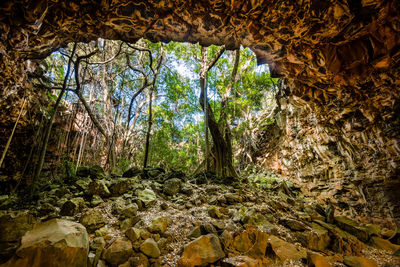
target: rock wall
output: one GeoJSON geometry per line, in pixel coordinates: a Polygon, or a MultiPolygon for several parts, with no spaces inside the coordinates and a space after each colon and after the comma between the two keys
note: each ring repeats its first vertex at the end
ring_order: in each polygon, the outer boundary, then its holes
{"type": "MultiPolygon", "coordinates": [[[[399,203],[396,193],[400,187],[399,182],[400,147],[399,142],[399,111],[400,1],[358,0],[323,1],[319,0],[285,1],[281,0],[249,1],[132,1],[124,0],[102,1],[89,0],[55,1],[48,0],[26,1],[5,1],[0,3],[0,89],[0,103],[2,122],[16,108],[13,104],[27,92],[36,93],[28,89],[29,73],[34,71],[33,59],[40,59],[59,47],[73,41],[90,41],[99,37],[133,42],[142,37],[155,41],[171,41],[199,42],[203,45],[225,44],[229,50],[242,45],[249,47],[256,53],[259,63],[269,63],[273,77],[283,77],[287,87],[281,91],[280,126],[283,130],[279,151],[274,155],[282,170],[290,176],[356,185],[359,197],[376,211],[389,212],[382,207],[390,207],[394,216],[400,216],[399,203]]],[[[338,194],[347,194],[343,188],[338,194]]]]}

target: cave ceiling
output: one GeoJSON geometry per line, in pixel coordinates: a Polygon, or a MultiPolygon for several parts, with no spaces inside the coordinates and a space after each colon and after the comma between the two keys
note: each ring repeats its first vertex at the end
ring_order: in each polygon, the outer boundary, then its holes
{"type": "Polygon", "coordinates": [[[99,38],[116,39],[133,42],[143,37],[155,42],[164,41],[198,42],[203,45],[226,45],[228,49],[234,49],[242,45],[250,48],[256,53],[259,63],[268,63],[274,76],[284,76],[328,93],[334,91],[337,85],[357,87],[364,82],[369,73],[381,71],[396,66],[400,58],[400,20],[399,15],[400,5],[398,1],[375,1],[371,0],[355,1],[327,1],[323,0],[275,1],[144,1],[111,0],[107,1],[83,0],[61,1],[38,0],[34,1],[3,1],[0,5],[0,53],[3,58],[3,69],[12,64],[7,62],[7,53],[10,59],[42,58],[54,49],[73,41],[87,42],[99,38]]]}

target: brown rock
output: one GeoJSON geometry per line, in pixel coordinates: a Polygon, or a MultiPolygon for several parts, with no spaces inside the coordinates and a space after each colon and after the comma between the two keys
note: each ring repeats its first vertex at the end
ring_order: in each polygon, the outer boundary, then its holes
{"type": "Polygon", "coordinates": [[[53,219],[45,222],[36,224],[32,230],[27,232],[22,238],[21,245],[18,249],[14,258],[7,262],[6,266],[25,267],[23,266],[35,267],[50,266],[71,267],[75,266],[78,267],[87,266],[87,259],[89,247],[89,239],[85,227],[78,223],[59,219],[53,219]]]}
{"type": "Polygon", "coordinates": [[[308,267],[330,267],[332,266],[325,257],[321,255],[316,253],[309,252],[308,251],[307,256],[308,267]]]}
{"type": "Polygon", "coordinates": [[[80,223],[81,223],[90,231],[92,231],[104,226],[105,222],[105,220],[103,214],[100,210],[93,209],[88,211],[80,218],[80,223]]]}
{"type": "Polygon", "coordinates": [[[126,236],[133,242],[138,241],[136,240],[140,239],[140,230],[134,227],[132,227],[128,229],[125,233],[126,236]]]}
{"type": "Polygon", "coordinates": [[[26,212],[22,212],[15,214],[7,214],[0,217],[0,263],[10,258],[15,252],[20,244],[20,241],[23,235],[28,231],[32,229],[36,221],[34,217],[26,212]]]}
{"type": "Polygon", "coordinates": [[[281,221],[279,222],[284,225],[290,229],[294,231],[303,231],[308,227],[305,224],[300,221],[288,218],[287,218],[279,220],[281,221]]]}
{"type": "Polygon", "coordinates": [[[170,218],[166,216],[161,216],[163,217],[158,217],[153,220],[149,226],[148,229],[150,232],[155,233],[163,234],[167,229],[168,225],[170,221],[170,218]]]}
{"type": "Polygon", "coordinates": [[[324,228],[315,223],[312,223],[312,229],[309,231],[300,232],[296,232],[295,235],[298,240],[303,246],[312,250],[321,251],[323,251],[329,246],[331,239],[327,230],[324,228]]]}
{"type": "Polygon", "coordinates": [[[221,247],[220,242],[217,236],[213,234],[209,234],[200,237],[189,243],[184,247],[184,251],[181,258],[179,259],[178,264],[179,267],[205,266],[209,264],[213,263],[226,256],[225,255],[221,247]]]}
{"type": "Polygon", "coordinates": [[[264,256],[267,248],[268,237],[266,233],[262,232],[252,228],[246,230],[239,235],[234,238],[233,243],[233,247],[239,252],[254,258],[260,258],[264,256]]]}
{"type": "Polygon", "coordinates": [[[367,242],[369,237],[369,233],[367,228],[362,226],[357,222],[345,216],[338,216],[334,218],[335,222],[342,230],[346,231],[355,236],[359,239],[364,242],[367,242]]]}
{"type": "Polygon", "coordinates": [[[260,262],[255,259],[251,258],[247,256],[234,256],[236,257],[231,257],[223,260],[222,262],[222,266],[225,267],[259,267],[263,266],[261,262],[260,262]]]}
{"type": "Polygon", "coordinates": [[[376,236],[372,236],[370,240],[371,244],[375,247],[379,249],[381,249],[389,251],[394,252],[399,249],[400,249],[400,245],[397,245],[392,243],[388,240],[386,240],[376,236]]]}
{"type": "Polygon", "coordinates": [[[296,261],[307,257],[306,250],[301,248],[299,249],[294,245],[283,240],[275,236],[272,235],[268,237],[268,242],[275,256],[277,257],[283,262],[287,260],[296,260],[296,261]]]}
{"type": "Polygon", "coordinates": [[[129,259],[133,252],[131,242],[126,238],[117,238],[104,252],[103,258],[109,263],[115,265],[121,264],[125,262],[129,259]]]}
{"type": "Polygon", "coordinates": [[[140,251],[144,253],[146,255],[153,258],[157,258],[159,257],[161,253],[158,247],[158,244],[152,238],[148,238],[142,243],[140,247],[140,251]]]}
{"type": "Polygon", "coordinates": [[[353,267],[378,267],[378,265],[375,260],[365,258],[361,257],[353,256],[345,256],[344,259],[344,263],[346,266],[353,267]]]}

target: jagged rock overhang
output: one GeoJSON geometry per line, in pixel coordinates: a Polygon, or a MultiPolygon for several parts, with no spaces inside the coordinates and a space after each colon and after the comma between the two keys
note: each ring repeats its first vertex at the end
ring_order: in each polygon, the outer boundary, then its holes
{"type": "Polygon", "coordinates": [[[153,41],[173,41],[199,42],[203,45],[224,44],[230,49],[243,45],[251,48],[256,54],[260,63],[268,63],[274,76],[283,76],[288,89],[280,93],[283,107],[290,106],[294,108],[284,110],[281,114],[286,124],[285,140],[290,140],[280,148],[278,158],[291,157],[286,173],[304,176],[308,172],[313,176],[318,176],[316,172],[327,173],[327,177],[364,181],[374,194],[375,202],[385,202],[385,195],[394,206],[399,208],[395,213],[400,215],[400,202],[389,191],[394,189],[388,187],[398,177],[400,162],[399,127],[400,69],[400,1],[353,0],[329,1],[314,0],[292,1],[131,1],[124,0],[102,1],[89,0],[53,1],[47,0],[21,1],[2,1],[0,5],[0,89],[0,108],[5,111],[1,117],[19,113],[14,111],[16,102],[29,88],[27,59],[43,58],[53,50],[74,41],[86,42],[100,38],[117,39],[133,42],[143,37],[153,41]]]}

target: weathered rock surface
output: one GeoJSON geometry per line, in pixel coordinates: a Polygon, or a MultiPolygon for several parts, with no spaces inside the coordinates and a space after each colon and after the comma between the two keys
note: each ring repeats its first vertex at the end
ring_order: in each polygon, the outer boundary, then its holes
{"type": "Polygon", "coordinates": [[[361,257],[353,256],[345,256],[343,261],[346,266],[353,267],[378,267],[378,265],[375,260],[365,258],[361,257]]]}
{"type": "Polygon", "coordinates": [[[126,238],[117,238],[104,252],[104,259],[109,263],[115,265],[121,264],[127,261],[132,254],[133,253],[132,246],[131,242],[126,238]]]}
{"type": "Polygon", "coordinates": [[[34,217],[26,212],[20,212],[16,214],[7,214],[0,217],[0,263],[6,260],[12,256],[20,244],[20,240],[24,234],[28,231],[32,229],[36,221],[34,217]]]}
{"type": "Polygon", "coordinates": [[[184,251],[182,256],[178,262],[178,266],[182,267],[199,266],[204,266],[215,262],[225,256],[225,254],[222,249],[220,242],[217,236],[213,234],[209,234],[200,237],[191,242],[185,246],[184,251]]]}
{"type": "Polygon", "coordinates": [[[303,248],[299,249],[294,245],[283,240],[275,236],[272,235],[268,237],[268,243],[269,243],[274,254],[283,262],[287,260],[299,260],[303,258],[307,258],[307,256],[306,252],[303,248]]]}
{"type": "Polygon", "coordinates": [[[89,239],[86,230],[81,224],[65,220],[53,219],[46,222],[36,224],[32,230],[27,232],[23,237],[21,244],[16,253],[16,257],[12,258],[6,265],[7,266],[23,267],[24,266],[36,267],[47,266],[77,266],[75,267],[87,266],[87,259],[89,247],[89,239]]]}
{"type": "Polygon", "coordinates": [[[101,227],[105,224],[104,216],[100,210],[88,210],[80,219],[80,223],[81,223],[91,231],[92,231],[101,227]]]}
{"type": "Polygon", "coordinates": [[[146,255],[153,258],[158,258],[160,255],[161,254],[157,244],[152,238],[148,238],[142,243],[140,247],[140,251],[144,253],[146,255]]]}

